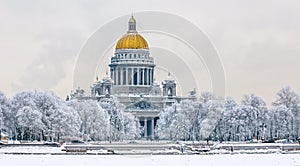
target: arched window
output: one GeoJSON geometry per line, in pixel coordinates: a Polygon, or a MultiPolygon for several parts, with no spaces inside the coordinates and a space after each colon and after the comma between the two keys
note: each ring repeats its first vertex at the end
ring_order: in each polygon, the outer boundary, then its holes
{"type": "Polygon", "coordinates": [[[170,87],[169,87],[167,92],[168,96],[173,96],[172,92],[172,88],[170,87]]]}
{"type": "Polygon", "coordinates": [[[107,86],[105,89],[105,95],[110,95],[110,87],[107,86]]]}

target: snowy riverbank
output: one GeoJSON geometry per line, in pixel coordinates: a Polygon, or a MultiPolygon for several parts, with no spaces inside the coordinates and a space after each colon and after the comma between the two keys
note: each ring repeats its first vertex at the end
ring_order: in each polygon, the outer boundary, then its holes
{"type": "Polygon", "coordinates": [[[241,165],[246,166],[260,165],[267,166],[295,166],[300,165],[300,154],[238,154],[234,155],[226,154],[221,155],[154,155],[121,155],[123,156],[109,155],[102,156],[94,155],[1,155],[0,160],[1,164],[13,166],[26,165],[41,165],[46,166],[61,165],[84,166],[97,166],[101,165],[106,166],[106,165],[113,166],[121,165],[124,166],[128,165],[133,166],[141,165],[146,166],[154,166],[163,165],[182,166],[186,165],[191,166],[197,166],[201,165],[212,166],[225,166],[223,165],[237,166],[241,165]]]}
{"type": "Polygon", "coordinates": [[[106,154],[127,155],[167,155],[171,154],[184,155],[192,155],[197,154],[204,155],[227,154],[295,154],[300,154],[300,144],[267,143],[219,143],[211,144],[208,147],[206,144],[196,143],[192,144],[187,142],[183,143],[169,143],[142,142],[137,142],[133,144],[131,143],[98,143],[90,144],[92,143],[72,144],[64,144],[60,147],[58,147],[40,144],[13,144],[3,145],[0,149],[0,154],[18,154],[27,155],[31,154],[38,155],[46,154],[59,155],[71,155],[75,154],[88,155],[102,155],[106,154]]]}

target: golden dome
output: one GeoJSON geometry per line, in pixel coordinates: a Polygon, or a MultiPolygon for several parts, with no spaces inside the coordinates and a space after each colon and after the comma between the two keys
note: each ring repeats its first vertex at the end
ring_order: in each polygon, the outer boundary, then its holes
{"type": "Polygon", "coordinates": [[[123,35],[118,41],[116,47],[116,49],[149,49],[147,41],[136,31],[136,21],[134,17],[132,15],[128,23],[128,30],[127,34],[123,35]]]}
{"type": "Polygon", "coordinates": [[[126,33],[122,38],[118,40],[116,47],[116,49],[149,49],[147,41],[139,34],[137,33],[126,33]]]}

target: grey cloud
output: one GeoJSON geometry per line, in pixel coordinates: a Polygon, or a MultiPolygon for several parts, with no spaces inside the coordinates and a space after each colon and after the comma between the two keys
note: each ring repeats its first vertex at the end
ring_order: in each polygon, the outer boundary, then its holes
{"type": "MultiPolygon", "coordinates": [[[[22,77],[12,84],[20,89],[24,88],[47,89],[56,86],[59,81],[71,73],[65,73],[63,66],[68,62],[74,59],[86,39],[102,25],[118,17],[133,12],[151,10],[168,12],[179,15],[190,20],[209,35],[211,40],[219,51],[225,69],[227,88],[227,93],[237,99],[256,84],[263,85],[263,87],[257,86],[253,93],[264,94],[261,96],[271,102],[275,92],[283,86],[289,85],[299,93],[300,92],[298,74],[300,69],[298,64],[299,60],[300,13],[300,1],[296,0],[285,1],[281,0],[230,0],[226,1],[214,0],[196,0],[186,1],[176,0],[162,1],[158,0],[146,1],[135,0],[125,1],[106,1],[102,0],[82,1],[60,1],[56,0],[50,1],[40,1],[30,0],[26,1],[8,0],[0,2],[0,21],[1,27],[13,27],[21,25],[32,30],[23,32],[37,32],[29,35],[35,36],[38,32],[36,40],[44,44],[36,60],[30,64],[22,77]],[[278,73],[279,77],[269,77],[278,73]],[[240,75],[239,71],[244,71],[244,75],[240,75]],[[255,79],[249,82],[250,76],[255,79]],[[266,80],[261,79],[268,76],[266,80]],[[266,86],[270,87],[267,91],[266,86]]],[[[15,64],[9,64],[11,68],[1,68],[2,72],[12,70],[15,64]]],[[[11,34],[20,28],[11,28],[11,34]]],[[[20,51],[23,56],[33,56],[20,51]]],[[[8,42],[0,38],[0,42],[8,42]]],[[[8,87],[0,87],[4,90],[8,87]]]]}
{"type": "Polygon", "coordinates": [[[25,73],[18,83],[13,86],[17,89],[50,89],[56,86],[58,82],[66,76],[66,75],[71,73],[65,73],[64,65],[71,61],[74,61],[76,56],[78,53],[82,43],[81,44],[82,39],[79,32],[72,29],[50,29],[46,31],[49,33],[42,33],[35,39],[44,44],[43,45],[40,52],[37,58],[33,63],[29,65],[25,72],[25,73]]]}

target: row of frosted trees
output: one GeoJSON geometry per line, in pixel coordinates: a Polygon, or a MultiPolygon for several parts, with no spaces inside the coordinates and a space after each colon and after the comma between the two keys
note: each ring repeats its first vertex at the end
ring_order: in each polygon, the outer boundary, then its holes
{"type": "Polygon", "coordinates": [[[300,126],[300,117],[299,96],[288,87],[285,87],[278,92],[275,100],[270,108],[267,107],[265,102],[259,97],[253,94],[245,95],[242,100],[241,104],[237,104],[232,98],[228,97],[224,100],[220,100],[210,93],[202,93],[200,101],[191,101],[187,100],[176,103],[164,110],[160,115],[156,130],[156,134],[160,139],[175,140],[200,140],[209,139],[219,141],[245,141],[253,139],[263,139],[267,140],[280,139],[289,139],[296,140],[300,135],[299,124],[300,126]]]}
{"type": "MultiPolygon", "coordinates": [[[[208,92],[202,93],[198,101],[183,100],[179,103],[175,103],[171,106],[166,108],[160,113],[155,132],[156,138],[170,140],[203,140],[208,139],[222,141],[243,141],[253,139],[297,139],[300,135],[300,117],[299,96],[288,87],[285,87],[278,92],[275,100],[269,108],[261,98],[253,94],[245,95],[240,104],[237,104],[232,98],[228,97],[224,100],[216,98],[213,94],[208,92]]],[[[7,98],[4,94],[0,92],[0,127],[14,139],[23,140],[67,140],[78,139],[99,141],[103,140],[110,141],[119,141],[133,139],[139,139],[141,131],[139,122],[120,104],[113,98],[100,102],[90,100],[80,101],[75,100],[65,101],[60,98],[51,92],[46,92],[27,91],[16,94],[12,99],[7,98]]]]}
{"type": "Polygon", "coordinates": [[[99,102],[91,100],[79,101],[75,100],[65,101],[60,98],[51,92],[46,92],[27,91],[16,94],[10,101],[1,91],[0,93],[0,121],[2,132],[9,134],[12,139],[23,140],[49,140],[56,141],[80,139],[98,141],[104,140],[109,141],[121,141],[125,139],[136,139],[140,134],[139,125],[132,115],[125,113],[122,106],[112,98],[104,102],[99,102]]]}

